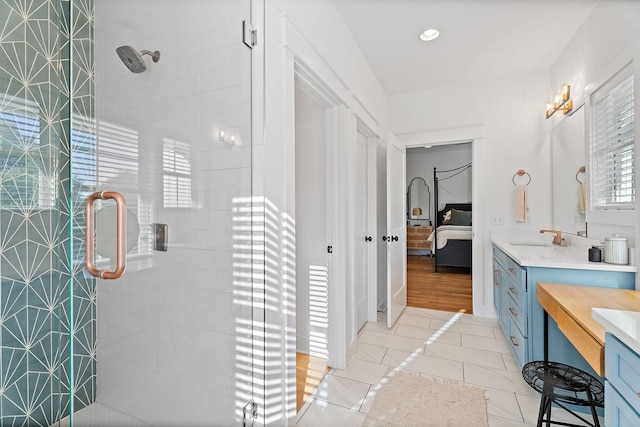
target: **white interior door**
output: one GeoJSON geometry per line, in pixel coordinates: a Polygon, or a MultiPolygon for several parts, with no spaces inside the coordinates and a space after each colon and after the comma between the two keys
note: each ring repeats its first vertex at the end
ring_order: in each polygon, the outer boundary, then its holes
{"type": "Polygon", "coordinates": [[[356,330],[358,330],[366,323],[368,315],[368,248],[370,244],[370,240],[368,218],[368,210],[367,137],[358,131],[357,136],[355,154],[355,196],[354,205],[355,251],[355,286],[356,308],[356,330]]]}
{"type": "Polygon", "coordinates": [[[405,215],[406,197],[406,165],[405,161],[406,153],[405,147],[393,134],[389,133],[387,144],[387,235],[385,236],[387,244],[387,326],[391,328],[406,306],[407,297],[406,278],[406,219],[405,215]]]}

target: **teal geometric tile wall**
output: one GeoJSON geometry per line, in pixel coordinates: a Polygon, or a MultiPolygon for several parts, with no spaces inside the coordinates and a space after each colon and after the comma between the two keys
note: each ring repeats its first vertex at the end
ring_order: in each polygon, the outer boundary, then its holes
{"type": "Polygon", "coordinates": [[[69,248],[71,256],[64,256],[71,261],[66,271],[73,279],[71,289],[64,289],[63,298],[73,298],[70,304],[68,299],[62,304],[63,310],[73,309],[71,313],[64,313],[68,318],[72,318],[73,340],[68,340],[69,331],[63,331],[64,344],[72,344],[72,364],[63,363],[65,370],[72,366],[73,409],[77,411],[95,401],[96,381],[96,339],[95,335],[96,315],[95,280],[86,274],[84,267],[85,239],[84,201],[96,188],[95,162],[94,77],[93,42],[94,38],[94,0],[70,1],[61,1],[72,6],[62,8],[64,12],[62,23],[63,32],[68,40],[71,34],[70,49],[63,49],[64,55],[70,54],[71,58],[63,57],[63,65],[66,93],[64,98],[71,101],[70,108],[64,108],[63,126],[66,154],[70,160],[67,164],[67,169],[63,175],[68,181],[65,186],[71,206],[66,206],[67,214],[71,213],[71,221],[65,224],[72,226],[70,234],[71,245],[64,247],[69,248]],[[91,169],[90,174],[85,171],[91,169]]]}
{"type": "MultiPolygon", "coordinates": [[[[93,100],[92,39],[93,35],[93,1],[42,0],[38,1],[2,0],[0,4],[0,14],[4,22],[0,29],[0,425],[51,425],[69,412],[69,384],[74,388],[76,409],[93,401],[95,397],[95,338],[93,327],[95,310],[94,281],[84,278],[76,261],[82,257],[83,248],[70,235],[69,214],[76,210],[81,186],[86,192],[87,183],[72,185],[70,156],[75,133],[85,140],[93,132],[85,126],[91,123],[93,100]],[[69,333],[74,330],[74,340],[69,342],[69,333]],[[72,274],[80,280],[69,281],[72,274]],[[70,85],[69,76],[75,76],[70,85]]],[[[72,230],[83,225],[83,217],[74,218],[72,230]]]]}

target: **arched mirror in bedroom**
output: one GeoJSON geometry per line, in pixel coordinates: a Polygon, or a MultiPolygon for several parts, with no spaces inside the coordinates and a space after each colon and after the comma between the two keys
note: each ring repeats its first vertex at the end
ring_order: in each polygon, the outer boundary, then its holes
{"type": "Polygon", "coordinates": [[[430,190],[424,178],[420,177],[414,177],[411,181],[407,191],[407,219],[411,225],[430,225],[431,197],[430,190]]]}

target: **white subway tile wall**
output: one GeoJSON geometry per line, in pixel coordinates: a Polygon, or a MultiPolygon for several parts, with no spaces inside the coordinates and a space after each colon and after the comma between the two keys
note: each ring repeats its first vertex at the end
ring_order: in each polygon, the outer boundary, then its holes
{"type": "Polygon", "coordinates": [[[251,198],[251,70],[250,51],[242,42],[241,21],[249,17],[250,0],[183,0],[97,0],[95,18],[96,95],[98,130],[101,122],[136,132],[139,165],[121,165],[115,176],[98,183],[99,190],[114,185],[128,190],[129,196],[147,207],[148,215],[139,218],[141,229],[155,223],[168,224],[168,251],[152,251],[130,261],[125,274],[119,281],[98,283],[97,310],[98,402],[151,425],[209,425],[215,420],[237,421],[248,396],[245,388],[236,386],[248,368],[245,364],[250,349],[245,342],[244,321],[252,315],[246,292],[248,285],[248,213],[244,212],[251,198]],[[117,56],[114,48],[123,45],[162,53],[158,63],[152,62],[150,56],[144,56],[147,70],[139,74],[130,73],[117,56]],[[128,182],[130,167],[137,168],[138,182],[128,182]],[[222,141],[219,137],[221,131],[233,140],[222,141]],[[167,169],[167,155],[173,163],[176,167],[167,169]]]}

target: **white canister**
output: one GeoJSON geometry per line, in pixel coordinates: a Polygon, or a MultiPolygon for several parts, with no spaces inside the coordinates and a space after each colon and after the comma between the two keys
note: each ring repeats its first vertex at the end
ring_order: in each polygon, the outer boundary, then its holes
{"type": "Polygon", "coordinates": [[[618,264],[628,264],[628,239],[624,237],[621,237],[617,234],[615,234],[611,237],[605,238],[604,259],[605,263],[618,264]]]}

